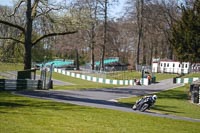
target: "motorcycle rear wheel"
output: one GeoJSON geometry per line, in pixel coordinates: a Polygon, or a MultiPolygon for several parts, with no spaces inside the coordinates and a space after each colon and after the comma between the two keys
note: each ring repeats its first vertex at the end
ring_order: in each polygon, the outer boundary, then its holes
{"type": "Polygon", "coordinates": [[[145,105],[144,103],[140,109],[141,112],[143,112],[150,107],[149,106],[146,102],[145,105]]]}

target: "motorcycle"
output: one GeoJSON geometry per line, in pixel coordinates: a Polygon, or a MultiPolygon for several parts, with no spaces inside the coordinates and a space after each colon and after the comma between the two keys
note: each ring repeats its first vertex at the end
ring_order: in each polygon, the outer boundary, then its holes
{"type": "Polygon", "coordinates": [[[147,111],[145,110],[150,109],[151,105],[152,107],[156,101],[157,97],[158,96],[154,95],[152,96],[146,96],[136,101],[137,102],[133,105],[132,109],[134,110],[138,110],[142,112],[147,111]]]}

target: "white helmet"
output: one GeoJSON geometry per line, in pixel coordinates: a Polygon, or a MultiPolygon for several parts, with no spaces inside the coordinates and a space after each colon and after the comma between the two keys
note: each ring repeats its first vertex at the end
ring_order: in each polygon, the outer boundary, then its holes
{"type": "Polygon", "coordinates": [[[153,95],[152,97],[154,101],[155,100],[157,99],[157,95],[153,95]]]}

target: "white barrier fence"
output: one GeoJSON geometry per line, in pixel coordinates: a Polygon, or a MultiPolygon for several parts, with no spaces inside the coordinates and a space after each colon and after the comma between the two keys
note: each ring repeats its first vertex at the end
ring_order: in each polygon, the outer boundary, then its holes
{"type": "MultiPolygon", "coordinates": [[[[78,73],[76,73],[60,69],[54,68],[54,72],[55,72],[65,75],[70,76],[72,77],[81,79],[94,82],[102,83],[106,84],[121,85],[136,85],[134,81],[135,80],[118,80],[110,79],[95,77],[91,76],[78,73]]],[[[141,83],[143,83],[143,85],[148,85],[148,79],[144,78],[141,83]]]]}
{"type": "Polygon", "coordinates": [[[195,81],[200,80],[200,78],[196,77],[192,78],[176,78],[176,83],[191,83],[195,81]]]}

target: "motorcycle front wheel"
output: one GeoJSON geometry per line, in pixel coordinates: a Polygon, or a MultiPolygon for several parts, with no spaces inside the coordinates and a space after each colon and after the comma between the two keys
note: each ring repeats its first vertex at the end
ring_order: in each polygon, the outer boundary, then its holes
{"type": "Polygon", "coordinates": [[[144,112],[149,106],[146,102],[145,105],[144,103],[140,109],[141,112],[144,112]]]}
{"type": "Polygon", "coordinates": [[[136,105],[133,105],[132,109],[135,110],[137,109],[136,105]]]}

